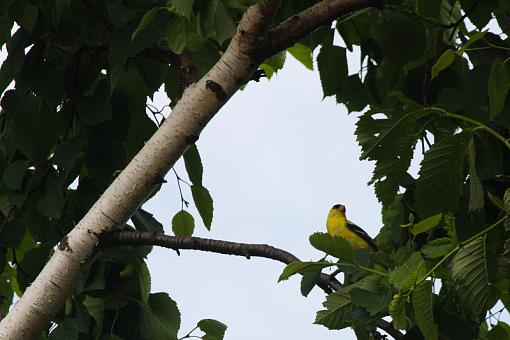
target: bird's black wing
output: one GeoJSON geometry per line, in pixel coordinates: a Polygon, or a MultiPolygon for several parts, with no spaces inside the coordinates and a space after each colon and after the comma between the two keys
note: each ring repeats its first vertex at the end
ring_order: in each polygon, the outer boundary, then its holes
{"type": "Polygon", "coordinates": [[[360,227],[353,223],[349,221],[347,221],[347,226],[351,231],[355,233],[365,241],[366,241],[373,250],[377,252],[378,248],[376,244],[372,238],[360,227]]]}

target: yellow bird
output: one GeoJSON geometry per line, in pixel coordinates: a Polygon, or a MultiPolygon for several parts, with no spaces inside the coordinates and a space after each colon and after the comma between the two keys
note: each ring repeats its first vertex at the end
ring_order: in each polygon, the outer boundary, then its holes
{"type": "Polygon", "coordinates": [[[326,224],[328,232],[331,236],[340,236],[347,240],[351,245],[353,249],[370,248],[374,251],[378,250],[377,246],[372,238],[361,228],[348,220],[345,213],[346,209],[344,205],[336,204],[330,210],[327,219],[326,224]]]}

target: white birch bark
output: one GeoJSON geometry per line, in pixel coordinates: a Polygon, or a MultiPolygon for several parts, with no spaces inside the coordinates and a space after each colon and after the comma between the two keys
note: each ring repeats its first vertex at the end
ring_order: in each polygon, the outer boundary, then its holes
{"type": "Polygon", "coordinates": [[[57,250],[32,284],[28,287],[23,296],[0,323],[0,339],[33,339],[41,333],[71,294],[98,242],[98,237],[101,233],[110,231],[124,224],[143,202],[145,198],[182,155],[190,144],[196,140],[203,129],[216,113],[251,75],[258,65],[247,53],[248,44],[254,39],[248,35],[260,33],[256,27],[263,19],[257,5],[250,8],[244,15],[237,32],[226,52],[213,68],[199,81],[189,86],[164,123],[118,176],[78,224],[61,242],[57,250]]]}

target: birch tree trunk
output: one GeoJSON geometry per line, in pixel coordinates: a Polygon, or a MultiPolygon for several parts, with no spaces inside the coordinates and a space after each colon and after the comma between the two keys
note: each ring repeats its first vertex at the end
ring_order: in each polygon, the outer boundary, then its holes
{"type": "Polygon", "coordinates": [[[362,0],[324,0],[295,18],[291,18],[269,33],[268,28],[277,10],[279,1],[268,0],[261,4],[250,7],[245,13],[227,50],[221,58],[203,78],[188,87],[166,121],[119,175],[72,231],[62,239],[54,254],[35,280],[7,315],[0,323],[0,339],[32,339],[39,335],[70,295],[83,270],[94,253],[100,235],[124,224],[143,202],[147,196],[173,166],[191,144],[195,142],[206,125],[235,92],[249,79],[260,63],[265,58],[292,45],[304,36],[343,13],[369,6],[376,1],[362,0]]]}

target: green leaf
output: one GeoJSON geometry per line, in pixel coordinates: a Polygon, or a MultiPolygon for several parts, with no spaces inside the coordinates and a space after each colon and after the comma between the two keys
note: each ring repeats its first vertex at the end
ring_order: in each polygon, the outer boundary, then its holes
{"type": "Polygon", "coordinates": [[[392,298],[392,297],[389,291],[372,292],[361,288],[353,288],[349,293],[353,303],[362,306],[373,316],[387,308],[392,298]]]}
{"type": "Polygon", "coordinates": [[[305,272],[302,275],[301,283],[300,288],[301,294],[305,297],[309,296],[308,295],[315,286],[317,283],[320,277],[321,271],[322,268],[317,268],[317,269],[305,272]]]}
{"type": "Polygon", "coordinates": [[[426,340],[438,340],[438,331],[437,326],[434,320],[433,313],[432,284],[430,280],[427,280],[423,282],[413,290],[411,299],[415,317],[417,324],[425,339],[426,340]]]}
{"type": "Polygon", "coordinates": [[[62,169],[66,170],[70,170],[79,158],[83,156],[83,150],[86,144],[86,140],[82,134],[80,136],[72,138],[66,140],[57,147],[53,156],[52,160],[55,165],[62,169]]]}
{"type": "Polygon", "coordinates": [[[462,54],[463,53],[473,44],[483,38],[488,31],[483,31],[479,32],[474,33],[476,34],[471,35],[468,41],[462,45],[463,46],[459,49],[458,54],[462,54]]]}
{"type": "Polygon", "coordinates": [[[438,59],[436,63],[432,66],[431,73],[431,79],[433,79],[437,77],[439,73],[451,65],[455,59],[456,54],[453,50],[449,49],[447,49],[438,59]]]}
{"type": "Polygon", "coordinates": [[[29,1],[15,1],[9,8],[10,13],[18,25],[28,32],[32,32],[32,31],[37,20],[38,14],[38,10],[37,6],[31,5],[29,1]]]}
{"type": "Polygon", "coordinates": [[[510,215],[510,187],[506,189],[503,198],[503,205],[506,212],[510,215]]]}
{"type": "Polygon", "coordinates": [[[335,95],[342,81],[346,79],[348,75],[348,70],[345,47],[334,46],[323,46],[317,58],[317,64],[321,81],[324,97],[335,95]]]}
{"type": "Polygon", "coordinates": [[[503,201],[498,197],[490,192],[487,192],[488,197],[493,204],[501,210],[504,211],[506,211],[503,201]]]}
{"type": "Polygon", "coordinates": [[[47,217],[52,218],[59,219],[63,210],[65,203],[65,199],[61,185],[57,183],[50,185],[44,193],[37,206],[37,210],[42,214],[47,217]]]}
{"type": "Polygon", "coordinates": [[[176,236],[192,236],[195,226],[193,216],[186,211],[182,210],[175,214],[172,220],[172,230],[176,236]]]}
{"type": "Polygon", "coordinates": [[[417,183],[416,194],[416,203],[420,217],[426,217],[434,215],[441,212],[455,212],[461,193],[463,179],[464,159],[471,136],[471,132],[462,132],[453,136],[446,138],[440,142],[436,143],[427,151],[422,162],[417,183]]]}
{"type": "Polygon", "coordinates": [[[180,326],[180,314],[176,304],[166,293],[157,293],[155,294],[150,294],[147,304],[142,308],[140,322],[140,328],[142,336],[142,339],[163,339],[176,340],[178,331],[180,326]]]}
{"type": "Polygon", "coordinates": [[[405,263],[397,267],[390,272],[389,277],[389,282],[397,289],[404,292],[410,289],[414,285],[416,281],[424,275],[426,269],[425,262],[419,252],[413,252],[406,261],[405,263]]]}
{"type": "Polygon", "coordinates": [[[279,282],[289,279],[292,276],[299,273],[303,273],[311,271],[315,271],[318,269],[327,268],[325,267],[335,266],[335,264],[330,262],[325,261],[315,262],[303,262],[297,261],[299,262],[293,262],[287,265],[278,279],[278,283],[279,282]]]}
{"type": "Polygon", "coordinates": [[[487,264],[487,258],[485,246],[485,236],[477,238],[460,249],[453,259],[452,272],[452,277],[458,288],[457,293],[460,299],[461,305],[461,310],[467,312],[467,314],[473,317],[478,318],[485,315],[489,291],[489,284],[487,264]]]}
{"type": "Polygon", "coordinates": [[[192,195],[196,207],[201,217],[204,224],[209,231],[211,226],[213,215],[213,201],[208,190],[204,187],[200,185],[193,184],[191,187],[192,195]]]}
{"type": "Polygon", "coordinates": [[[197,3],[198,11],[198,16],[200,24],[200,32],[203,37],[207,38],[211,37],[215,35],[214,23],[214,19],[216,15],[216,12],[219,1],[217,0],[209,0],[207,1],[202,1],[197,3]]]}
{"type": "Polygon", "coordinates": [[[170,21],[168,25],[167,36],[167,42],[168,46],[174,54],[179,54],[183,52],[186,47],[187,43],[186,36],[186,18],[179,16],[174,16],[170,21]]]}
{"type": "Polygon", "coordinates": [[[3,180],[6,186],[7,187],[14,190],[20,190],[22,187],[23,181],[28,168],[28,161],[24,160],[18,160],[8,165],[3,174],[3,180]]]}
{"type": "Polygon", "coordinates": [[[487,340],[510,340],[510,326],[506,323],[502,321],[498,321],[498,323],[494,326],[492,328],[487,335],[487,340]]]}
{"type": "Polygon", "coordinates": [[[440,238],[429,241],[421,250],[422,254],[427,258],[432,259],[441,257],[445,255],[453,248],[455,244],[451,238],[446,237],[440,238]]]}
{"type": "Polygon", "coordinates": [[[323,325],[330,329],[341,329],[350,326],[354,318],[352,302],[349,293],[356,288],[360,288],[370,292],[376,292],[380,285],[380,278],[375,275],[370,275],[348,286],[345,286],[339,290],[327,296],[326,301],[322,304],[326,309],[318,312],[314,323],[323,325]]]}
{"type": "Polygon", "coordinates": [[[468,150],[469,174],[469,211],[472,213],[483,210],[484,205],[484,192],[481,180],[477,173],[476,166],[476,151],[473,138],[469,143],[468,150]]]}
{"type": "Polygon", "coordinates": [[[418,234],[427,232],[437,226],[442,219],[442,213],[440,213],[426,218],[418,223],[412,226],[411,231],[412,235],[418,235],[418,234]]]}
{"type": "Polygon", "coordinates": [[[353,258],[353,251],[352,247],[348,241],[341,237],[337,236],[332,236],[326,233],[317,232],[309,236],[310,244],[315,248],[328,254],[340,259],[352,262],[353,258]]]}
{"type": "Polygon", "coordinates": [[[312,70],[313,70],[313,56],[312,51],[309,47],[305,45],[300,43],[297,43],[293,46],[288,48],[287,51],[296,59],[304,65],[307,69],[312,70]]]}
{"type": "Polygon", "coordinates": [[[224,336],[227,326],[219,321],[211,319],[204,319],[197,322],[198,327],[206,334],[201,338],[204,340],[223,340],[224,336]]]}
{"type": "Polygon", "coordinates": [[[408,326],[410,322],[407,316],[406,311],[406,301],[404,297],[399,294],[395,294],[389,305],[389,312],[392,319],[392,322],[395,328],[405,330],[408,326]]]}
{"type": "Polygon", "coordinates": [[[154,19],[159,10],[165,10],[168,8],[162,7],[154,7],[144,14],[138,26],[133,32],[130,39],[134,40],[138,34],[148,26],[154,19]]]}
{"type": "Polygon", "coordinates": [[[326,310],[318,311],[314,323],[317,324],[323,325],[330,329],[341,329],[349,326],[348,319],[351,314],[352,305],[349,293],[341,290],[331,294],[327,296],[326,300],[323,304],[326,310]]]}
{"type": "Polygon", "coordinates": [[[219,44],[223,44],[226,40],[231,38],[235,34],[236,30],[236,25],[233,20],[224,4],[220,1],[217,6],[216,13],[214,20],[214,28],[216,32],[215,39],[219,44]]]}
{"type": "Polygon", "coordinates": [[[27,94],[22,100],[22,104],[18,108],[17,112],[8,112],[7,117],[7,134],[17,148],[30,160],[36,163],[47,161],[50,151],[56,143],[58,130],[57,119],[55,112],[43,103],[36,97],[31,94],[27,94]]]}
{"type": "Polygon", "coordinates": [[[196,185],[202,185],[203,172],[203,168],[200,155],[197,148],[196,144],[192,144],[183,155],[186,170],[189,178],[192,183],[196,185]]]}
{"type": "Polygon", "coordinates": [[[170,0],[169,3],[171,10],[189,20],[192,13],[193,6],[194,2],[194,0],[170,0]]]}
{"type": "Polygon", "coordinates": [[[265,60],[260,66],[264,71],[269,80],[275,73],[276,73],[281,69],[283,68],[285,62],[286,56],[286,55],[285,51],[284,51],[277,54],[276,54],[270,58],[265,60]]]}
{"type": "Polygon", "coordinates": [[[505,62],[502,58],[495,58],[492,64],[488,80],[488,91],[490,108],[491,120],[498,116],[501,112],[504,106],[510,87],[510,69],[507,63],[508,58],[505,62]]]}
{"type": "Polygon", "coordinates": [[[92,295],[86,295],[84,301],[83,299],[83,304],[86,309],[90,315],[94,318],[99,329],[102,329],[103,325],[104,315],[104,299],[91,296],[92,295]]]}
{"type": "Polygon", "coordinates": [[[145,303],[147,303],[147,302],[149,298],[151,287],[151,278],[149,270],[146,263],[143,260],[136,268],[137,273],[140,292],[141,301],[145,303]]]}
{"type": "Polygon", "coordinates": [[[135,213],[131,218],[137,230],[152,232],[163,233],[163,225],[155,219],[153,215],[146,211],[140,208],[135,213]]]}
{"type": "Polygon", "coordinates": [[[78,324],[76,320],[66,317],[63,321],[59,323],[57,328],[52,332],[51,332],[49,336],[49,340],[62,340],[77,339],[79,334],[78,324]]]}

